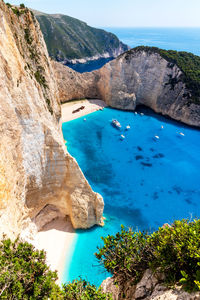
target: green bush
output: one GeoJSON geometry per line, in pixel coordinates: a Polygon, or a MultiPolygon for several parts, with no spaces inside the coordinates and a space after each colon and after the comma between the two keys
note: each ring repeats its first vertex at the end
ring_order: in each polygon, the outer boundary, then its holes
{"type": "Polygon", "coordinates": [[[20,3],[20,8],[23,9],[25,9],[25,5],[22,3],[21,5],[20,3]]]}
{"type": "Polygon", "coordinates": [[[80,280],[74,280],[73,282],[69,284],[63,285],[64,299],[67,300],[112,300],[112,296],[109,294],[107,294],[103,293],[101,288],[98,288],[98,289],[93,285],[90,284],[86,281],[82,279],[78,279],[80,280]]]}
{"type": "Polygon", "coordinates": [[[121,232],[116,234],[115,236],[110,236],[103,238],[104,246],[98,249],[96,256],[103,264],[108,271],[112,273],[118,282],[122,284],[131,278],[135,279],[135,283],[139,281],[146,269],[150,268],[154,271],[164,272],[167,285],[173,285],[177,283],[182,284],[187,291],[200,290],[200,220],[196,220],[192,222],[185,220],[181,221],[176,221],[170,226],[164,226],[154,233],[150,234],[139,232],[133,232],[131,229],[127,230],[122,226],[121,232]]]}
{"type": "Polygon", "coordinates": [[[45,300],[49,299],[70,300],[113,300],[110,295],[102,293],[101,289],[94,286],[81,279],[75,280],[71,283],[63,285],[62,289],[56,284],[57,276],[57,272],[52,272],[46,264],[46,255],[44,251],[35,250],[34,246],[26,242],[23,242],[17,239],[13,242],[11,240],[4,237],[0,244],[0,299],[24,300],[28,299],[33,300],[40,299],[45,300]]]}
{"type": "Polygon", "coordinates": [[[55,284],[57,277],[56,272],[52,272],[46,264],[45,261],[46,257],[44,251],[40,251],[36,250],[33,246],[25,242],[24,243],[17,239],[13,242],[9,239],[3,239],[0,243],[0,299],[47,299],[50,297],[61,294],[60,288],[55,284]]]}

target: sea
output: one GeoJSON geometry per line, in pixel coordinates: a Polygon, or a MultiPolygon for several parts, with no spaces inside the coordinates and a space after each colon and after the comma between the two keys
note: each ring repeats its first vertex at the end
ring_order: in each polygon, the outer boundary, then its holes
{"type": "MultiPolygon", "coordinates": [[[[99,193],[103,196],[105,204],[104,216],[105,220],[105,227],[95,226],[88,230],[77,230],[71,252],[66,258],[62,282],[68,282],[81,277],[98,286],[109,275],[96,259],[94,254],[103,244],[101,237],[105,237],[119,232],[122,224],[127,228],[131,227],[134,230],[144,230],[150,233],[156,230],[165,223],[171,224],[174,220],[186,218],[190,220],[200,217],[200,141],[200,131],[196,129],[162,116],[145,107],[139,107],[136,112],[128,112],[107,108],[78,119],[63,123],[62,128],[68,151],[74,156],[94,191],[99,193]],[[111,119],[116,119],[123,125],[120,130],[112,126],[111,119]],[[121,140],[121,135],[125,135],[125,139],[121,140]],[[125,128],[129,125],[130,129],[125,128]]],[[[191,29],[141,28],[105,28],[117,35],[122,41],[132,47],[140,45],[156,46],[165,49],[188,51],[197,55],[200,54],[200,28],[191,29]]]]}
{"type": "MultiPolygon", "coordinates": [[[[196,55],[200,55],[200,28],[119,28],[107,27],[102,29],[115,34],[120,40],[131,48],[139,46],[151,46],[158,47],[162,49],[171,50],[184,51],[191,52],[196,55]]],[[[89,72],[102,67],[106,63],[112,59],[110,58],[103,58],[96,61],[90,61],[85,64],[68,64],[68,66],[81,73],[85,72],[89,72]]]]}

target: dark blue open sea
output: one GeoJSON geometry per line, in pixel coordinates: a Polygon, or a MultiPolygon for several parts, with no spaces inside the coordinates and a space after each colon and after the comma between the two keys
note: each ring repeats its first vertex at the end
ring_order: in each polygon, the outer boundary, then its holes
{"type": "MultiPolygon", "coordinates": [[[[157,229],[165,223],[171,223],[176,219],[200,217],[200,131],[156,114],[147,108],[140,108],[138,114],[107,108],[103,111],[99,111],[86,116],[86,123],[83,117],[63,124],[63,130],[64,138],[67,142],[67,149],[76,159],[93,189],[104,197],[105,207],[104,215],[106,219],[104,227],[95,227],[86,231],[78,229],[74,243],[72,257],[66,257],[66,267],[63,276],[63,282],[75,279],[81,276],[98,286],[108,275],[95,259],[94,254],[97,250],[97,246],[101,245],[101,236],[115,233],[120,230],[121,224],[135,229],[152,231],[157,229]],[[111,119],[117,119],[122,125],[121,132],[111,125],[111,119]],[[119,139],[121,134],[126,135],[124,140],[119,139]],[[126,132],[125,127],[130,124],[130,129],[126,132]],[[154,138],[159,135],[159,139],[154,138]]],[[[196,44],[199,40],[200,29],[188,30],[186,35],[176,35],[171,29],[168,38],[168,44],[163,44],[162,48],[170,49],[187,50],[197,54],[198,50],[196,44]],[[184,47],[184,38],[187,42],[184,47]]],[[[121,30],[126,39],[121,38],[124,42],[133,40],[132,34],[143,41],[147,39],[147,32],[142,35],[142,29],[133,29],[126,31],[122,29],[117,29],[119,38],[121,30]]],[[[153,41],[166,41],[166,29],[158,35],[148,29],[148,45],[160,46],[153,41]]]]}

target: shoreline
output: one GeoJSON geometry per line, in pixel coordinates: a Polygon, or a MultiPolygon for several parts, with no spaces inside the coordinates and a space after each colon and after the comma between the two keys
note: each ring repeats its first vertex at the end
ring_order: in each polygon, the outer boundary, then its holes
{"type": "Polygon", "coordinates": [[[77,119],[81,117],[89,114],[99,110],[103,110],[107,106],[105,102],[101,100],[97,99],[84,99],[82,100],[76,100],[64,103],[61,105],[62,117],[62,123],[67,122],[72,120],[77,119]],[[73,112],[76,111],[77,109],[77,112],[73,112]]]}
{"type": "Polygon", "coordinates": [[[76,234],[74,230],[70,221],[69,217],[59,217],[46,224],[42,229],[42,230],[37,233],[34,241],[34,245],[37,249],[46,251],[46,259],[47,265],[49,265],[51,270],[53,271],[57,270],[58,276],[57,283],[61,286],[65,268],[67,262],[68,264],[71,257],[71,251],[73,243],[75,239],[76,234]]]}

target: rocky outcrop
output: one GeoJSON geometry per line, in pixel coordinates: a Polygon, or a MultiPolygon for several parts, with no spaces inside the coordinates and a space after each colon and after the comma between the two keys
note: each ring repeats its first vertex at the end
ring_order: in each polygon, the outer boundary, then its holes
{"type": "Polygon", "coordinates": [[[94,193],[86,180],[74,158],[70,156],[66,149],[59,123],[61,115],[57,85],[54,79],[55,75],[49,59],[46,47],[37,21],[29,10],[13,8],[0,0],[0,108],[1,112],[0,119],[0,137],[1,141],[0,162],[0,236],[4,233],[10,236],[15,236],[22,232],[29,235],[31,231],[38,230],[46,223],[58,215],[69,215],[75,228],[86,228],[102,223],[103,201],[100,195],[94,193]]]}
{"type": "Polygon", "coordinates": [[[112,107],[125,110],[133,110],[140,104],[148,106],[156,112],[166,115],[176,120],[181,121],[189,125],[200,126],[200,105],[189,101],[188,95],[190,95],[190,91],[187,89],[185,84],[182,80],[182,70],[175,64],[171,64],[158,53],[150,53],[144,50],[138,51],[133,49],[118,57],[116,60],[112,61],[96,72],[97,76],[101,79],[98,82],[98,89],[102,100],[112,107]]]}
{"type": "Polygon", "coordinates": [[[126,52],[105,65],[99,70],[88,73],[80,74],[69,70],[66,66],[59,67],[59,64],[54,64],[59,81],[59,93],[63,102],[76,98],[96,98],[104,100],[110,107],[126,110],[135,110],[136,106],[140,105],[144,105],[154,110],[154,111],[190,125],[196,126],[200,127],[200,105],[191,99],[191,93],[186,86],[183,79],[183,72],[176,64],[172,64],[158,53],[136,48],[126,52]],[[66,92],[69,88],[73,93],[66,92]],[[61,72],[64,76],[60,76],[61,72]]]}
{"type": "Polygon", "coordinates": [[[200,299],[200,292],[192,293],[190,294],[186,292],[179,287],[175,287],[174,289],[170,289],[166,287],[163,283],[163,275],[161,274],[153,275],[152,270],[146,270],[140,282],[136,286],[131,280],[122,287],[118,286],[114,284],[114,278],[108,278],[102,282],[102,288],[105,293],[111,293],[114,300],[171,300],[196,300],[200,299]]]}
{"type": "Polygon", "coordinates": [[[99,92],[97,88],[98,79],[100,79],[93,72],[81,74],[62,64],[54,61],[51,61],[53,68],[55,71],[56,79],[58,86],[59,98],[62,103],[63,103],[69,100],[89,98],[94,99],[98,99],[100,95],[99,96],[99,92]]]}

